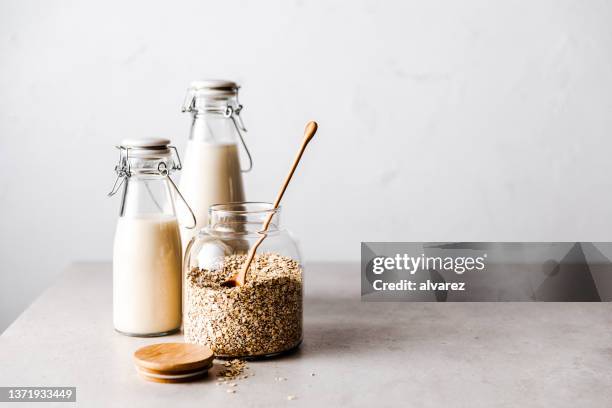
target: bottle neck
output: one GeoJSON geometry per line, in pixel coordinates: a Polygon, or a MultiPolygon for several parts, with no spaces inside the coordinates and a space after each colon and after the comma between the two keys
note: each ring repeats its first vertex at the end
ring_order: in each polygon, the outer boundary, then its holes
{"type": "Polygon", "coordinates": [[[172,217],[176,216],[172,191],[169,184],[168,179],[160,174],[151,174],[137,173],[127,178],[125,183],[120,210],[120,216],[138,218],[165,216],[172,217]]]}
{"type": "Polygon", "coordinates": [[[235,127],[231,119],[219,113],[207,112],[194,112],[192,116],[192,123],[189,140],[211,144],[236,144],[238,139],[236,133],[235,127]]]}

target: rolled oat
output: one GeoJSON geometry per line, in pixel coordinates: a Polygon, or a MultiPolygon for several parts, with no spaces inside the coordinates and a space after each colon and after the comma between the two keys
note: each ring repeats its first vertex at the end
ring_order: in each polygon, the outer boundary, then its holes
{"type": "Polygon", "coordinates": [[[207,345],[217,356],[256,356],[276,353],[288,350],[298,345],[302,338],[302,269],[298,262],[290,258],[271,253],[257,254],[249,269],[245,286],[228,288],[221,284],[240,269],[247,255],[229,255],[224,258],[223,267],[215,270],[193,268],[188,272],[186,282],[186,295],[184,319],[185,342],[207,345]]]}

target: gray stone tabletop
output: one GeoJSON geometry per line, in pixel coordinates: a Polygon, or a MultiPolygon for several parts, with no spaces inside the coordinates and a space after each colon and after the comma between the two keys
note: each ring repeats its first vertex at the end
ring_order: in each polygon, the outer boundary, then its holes
{"type": "MultiPolygon", "coordinates": [[[[368,303],[360,301],[359,268],[357,264],[314,263],[306,266],[305,329],[304,343],[297,353],[283,358],[247,363],[254,376],[237,382],[236,393],[230,394],[214,382],[215,367],[207,379],[189,384],[162,384],[146,382],[137,376],[132,361],[132,352],[142,345],[163,341],[181,341],[181,335],[150,339],[123,337],[112,330],[111,267],[109,263],[84,263],[71,266],[62,277],[27,309],[0,337],[0,386],[76,386],[77,406],[90,407],[207,407],[230,406],[253,407],[401,406],[406,407],[612,407],[612,304],[604,303],[368,303]]],[[[75,406],[70,403],[58,403],[57,406],[75,406]]],[[[37,406],[54,406],[48,403],[37,406]]]]}

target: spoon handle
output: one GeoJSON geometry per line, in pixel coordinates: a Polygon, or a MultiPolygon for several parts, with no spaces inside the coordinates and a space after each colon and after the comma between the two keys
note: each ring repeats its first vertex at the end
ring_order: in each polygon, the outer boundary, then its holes
{"type": "Polygon", "coordinates": [[[303,142],[295,158],[292,166],[289,172],[286,177],[284,182],[274,202],[274,210],[278,207],[285,192],[297,167],[306,148],[308,144],[312,139],[317,131],[318,127],[317,122],[312,121],[307,124],[305,129],[303,142]]]}
{"type": "MultiPolygon", "coordinates": [[[[273,209],[277,209],[305,150],[307,145],[311,141],[317,130],[318,126],[316,122],[312,121],[306,125],[304,133],[304,138],[290,170],[286,177],[274,203],[273,209]]],[[[235,280],[238,286],[244,285],[246,278],[246,274],[251,264],[257,249],[265,238],[269,226],[275,212],[271,212],[267,217],[260,232],[262,235],[249,250],[247,259],[235,280]]]]}

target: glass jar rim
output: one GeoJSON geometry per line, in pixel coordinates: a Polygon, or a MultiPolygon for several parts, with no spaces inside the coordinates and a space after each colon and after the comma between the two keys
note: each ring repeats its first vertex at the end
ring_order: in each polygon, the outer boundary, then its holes
{"type": "Polygon", "coordinates": [[[278,214],[281,209],[280,205],[276,208],[274,208],[273,204],[269,202],[257,201],[245,201],[243,202],[233,202],[222,204],[214,204],[209,207],[209,213],[222,214],[242,215],[255,214],[262,214],[271,213],[278,214]]]}

